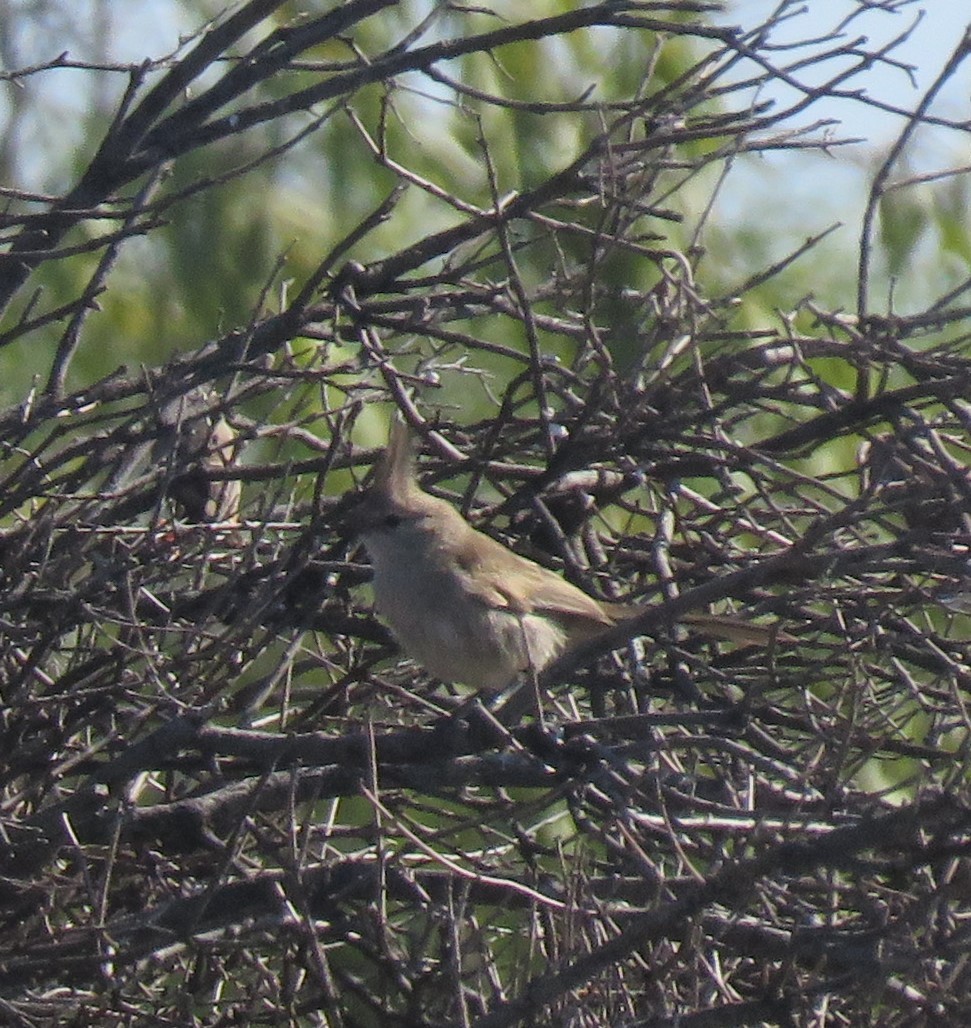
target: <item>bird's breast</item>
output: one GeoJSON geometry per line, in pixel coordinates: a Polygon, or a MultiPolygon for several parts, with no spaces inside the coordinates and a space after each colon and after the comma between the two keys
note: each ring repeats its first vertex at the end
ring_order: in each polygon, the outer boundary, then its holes
{"type": "Polygon", "coordinates": [[[374,588],[377,611],[386,619],[404,650],[436,678],[494,692],[507,686],[519,672],[542,669],[560,654],[566,645],[566,632],[554,620],[540,614],[514,612],[507,607],[491,606],[467,589],[459,576],[437,570],[432,563],[414,567],[405,574],[403,562],[395,561],[389,569],[379,560],[375,562],[374,588]]]}

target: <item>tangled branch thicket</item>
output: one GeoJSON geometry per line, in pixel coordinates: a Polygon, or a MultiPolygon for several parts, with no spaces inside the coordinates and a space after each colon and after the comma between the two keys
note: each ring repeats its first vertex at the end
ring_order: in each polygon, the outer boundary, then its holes
{"type": "Polygon", "coordinates": [[[381,49],[367,49],[367,27],[388,0],[356,0],[275,28],[269,3],[245,3],[158,66],[133,66],[125,100],[78,184],[58,200],[12,199],[2,221],[3,346],[49,344],[48,374],[0,419],[2,790],[0,1001],[7,1024],[343,1024],[514,1025],[958,1024],[969,1016],[969,649],[966,618],[971,381],[963,284],[908,315],[875,313],[873,216],[893,174],[878,175],[859,252],[861,308],[850,316],[809,300],[755,328],[738,314],[750,296],[815,244],[719,293],[703,273],[706,213],[683,211],[690,190],[719,181],[746,152],[838,148],[840,141],[792,125],[820,99],[849,91],[875,60],[848,26],[807,53],[773,46],[790,5],[752,31],[712,27],[703,4],[594,3],[568,13],[500,23],[456,10],[381,49]],[[492,727],[449,716],[462,698],[402,658],[369,606],[366,563],[352,541],[354,495],[333,483],[364,480],[376,454],[360,432],[376,403],[398,408],[424,437],[423,482],[463,508],[475,524],[596,594],[656,601],[640,625],[654,639],[556,666],[546,677],[548,734],[526,719],[492,727]],[[250,322],[161,364],[74,382],[90,319],[128,240],[153,234],[177,205],[286,152],[337,117],[346,119],[392,188],[374,210],[271,310],[271,286],[250,322]],[[620,38],[643,55],[643,74],[630,96],[552,102],[534,78],[528,103],[462,83],[460,61],[586,33],[595,47],[620,38]],[[419,172],[393,124],[418,93],[466,118],[493,198],[485,205],[419,172]],[[510,156],[489,139],[495,114],[573,125],[554,172],[506,193],[510,156]],[[782,629],[768,650],[705,642],[675,627],[678,612],[710,603],[782,629]],[[222,167],[178,190],[162,173],[174,163],[271,123],[294,134],[242,165],[222,167]],[[92,256],[88,280],[71,303],[47,307],[33,284],[46,267],[82,251],[92,256]],[[437,211],[434,230],[360,262],[417,192],[437,211]],[[691,40],[697,60],[674,78],[655,73],[669,49],[691,40]],[[789,106],[762,101],[782,79],[799,94],[789,106]],[[230,424],[238,441],[213,449],[210,427],[230,424]],[[346,55],[325,65],[307,55],[328,42],[346,55]],[[242,508],[226,501],[226,482],[241,483],[242,508]],[[798,85],[829,66],[843,69],[811,87],[798,85]],[[198,491],[199,526],[184,518],[198,491]]]}

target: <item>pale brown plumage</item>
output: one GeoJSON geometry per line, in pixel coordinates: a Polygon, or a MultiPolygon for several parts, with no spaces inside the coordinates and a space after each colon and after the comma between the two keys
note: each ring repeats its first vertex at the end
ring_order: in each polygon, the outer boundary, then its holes
{"type": "MultiPolygon", "coordinates": [[[[397,420],[392,425],[387,449],[378,463],[372,485],[356,512],[358,528],[373,564],[376,608],[386,618],[403,648],[436,677],[490,691],[504,689],[520,672],[539,672],[570,647],[592,639],[615,624],[639,613],[641,608],[596,600],[553,572],[515,553],[470,525],[450,504],[423,491],[415,478],[413,449],[409,430],[397,420]]],[[[775,637],[774,631],[721,616],[690,614],[679,618],[710,634],[739,642],[766,645],[775,637]]]]}

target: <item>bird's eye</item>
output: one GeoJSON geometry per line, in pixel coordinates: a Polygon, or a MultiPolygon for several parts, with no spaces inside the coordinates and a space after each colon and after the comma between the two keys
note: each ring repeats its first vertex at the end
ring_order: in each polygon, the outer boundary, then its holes
{"type": "Polygon", "coordinates": [[[383,523],[385,527],[393,529],[398,527],[402,522],[403,518],[400,515],[392,513],[385,516],[383,523]]]}

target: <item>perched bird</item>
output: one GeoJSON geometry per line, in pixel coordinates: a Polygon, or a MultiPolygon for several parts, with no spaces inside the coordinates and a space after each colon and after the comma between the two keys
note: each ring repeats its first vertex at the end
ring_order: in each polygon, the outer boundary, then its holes
{"type": "MultiPolygon", "coordinates": [[[[388,445],[377,465],[373,482],[355,513],[358,530],[373,565],[373,585],[377,611],[386,619],[402,647],[436,678],[492,693],[504,689],[522,672],[537,674],[567,649],[593,639],[617,623],[639,614],[643,608],[598,601],[557,575],[473,528],[448,502],[424,492],[415,478],[413,445],[408,429],[397,419],[392,424],[388,445]]],[[[679,618],[711,635],[750,644],[768,645],[778,635],[771,629],[716,615],[688,614],[679,618]]]]}
{"type": "Polygon", "coordinates": [[[180,448],[180,456],[189,461],[187,468],[174,475],[168,486],[168,493],[182,508],[187,519],[196,522],[238,523],[241,498],[241,482],[237,479],[216,480],[208,478],[207,472],[228,470],[235,464],[238,447],[237,435],[221,414],[212,424],[206,419],[199,419],[196,428],[180,448]]]}
{"type": "Polygon", "coordinates": [[[151,396],[136,424],[145,438],[134,446],[127,443],[119,450],[117,462],[108,475],[104,487],[106,493],[121,492],[135,485],[150,484],[150,490],[143,491],[140,512],[163,496],[172,500],[186,520],[193,522],[238,523],[242,486],[239,480],[209,478],[210,473],[228,471],[236,465],[240,448],[237,435],[218,410],[219,396],[206,387],[195,387],[161,402],[151,396]]]}

